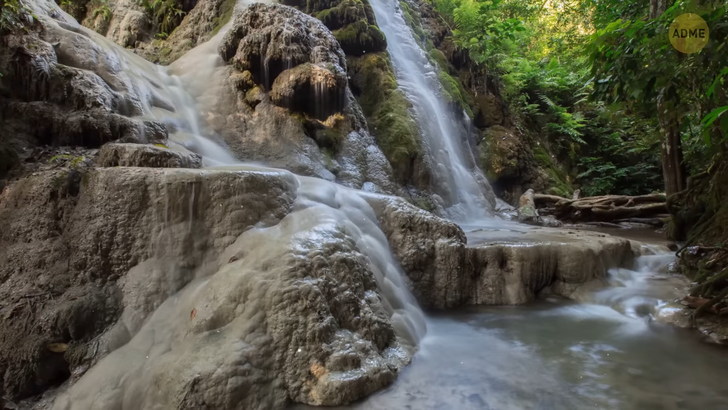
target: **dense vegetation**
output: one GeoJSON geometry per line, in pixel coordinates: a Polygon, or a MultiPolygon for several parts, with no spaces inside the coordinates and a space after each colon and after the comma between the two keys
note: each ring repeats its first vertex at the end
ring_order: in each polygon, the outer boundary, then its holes
{"type": "Polygon", "coordinates": [[[726,7],[723,3],[680,1],[662,10],[651,10],[649,2],[577,0],[549,0],[534,2],[523,0],[435,0],[436,9],[452,24],[455,43],[466,50],[482,73],[501,79],[502,93],[518,123],[537,141],[542,141],[584,194],[639,194],[665,189],[660,151],[667,130],[675,133],[684,150],[685,159],[677,169],[697,174],[705,170],[716,147],[716,139],[722,138],[721,122],[728,126],[728,119],[715,121],[724,111],[712,111],[720,106],[721,91],[715,91],[725,63],[724,39],[726,7]],[[702,52],[688,56],[670,47],[667,28],[677,15],[688,12],[699,13],[711,27],[711,41],[702,52]],[[657,114],[667,110],[666,116],[657,114]]]}
{"type": "Polygon", "coordinates": [[[725,158],[728,102],[724,86],[728,70],[728,4],[722,1],[654,0],[647,2],[611,0],[435,0],[435,6],[453,28],[453,38],[457,45],[466,50],[480,74],[499,78],[501,91],[517,123],[529,137],[534,154],[538,159],[541,141],[585,194],[643,194],[652,191],[664,191],[668,196],[668,208],[673,216],[668,226],[668,235],[684,242],[679,252],[685,273],[697,282],[691,294],[713,298],[713,304],[728,295],[728,164],[725,158]],[[670,44],[668,30],[674,20],[685,12],[702,16],[708,25],[710,38],[706,46],[697,53],[683,54],[670,44]]]}

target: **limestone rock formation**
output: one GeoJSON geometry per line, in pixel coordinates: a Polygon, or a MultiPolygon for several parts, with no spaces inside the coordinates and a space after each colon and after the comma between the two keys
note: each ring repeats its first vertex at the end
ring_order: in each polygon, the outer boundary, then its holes
{"type": "Polygon", "coordinates": [[[114,167],[94,169],[83,173],[70,169],[41,172],[10,184],[0,195],[0,267],[3,325],[0,329],[0,357],[3,395],[9,397],[33,395],[81,371],[98,357],[129,339],[135,330],[131,319],[128,327],[109,340],[98,340],[100,333],[115,322],[126,305],[137,311],[124,314],[142,320],[169,296],[183,287],[206,267],[213,268],[217,256],[244,231],[258,224],[264,226],[276,223],[290,211],[295,193],[295,182],[285,173],[226,172],[194,170],[114,167]],[[137,266],[141,270],[144,293],[135,296],[136,303],[126,303],[127,293],[118,281],[137,266]],[[56,352],[48,346],[61,343],[66,351],[56,352]]]}
{"type": "Polygon", "coordinates": [[[325,120],[335,113],[340,112],[345,105],[347,82],[347,78],[343,71],[338,71],[321,64],[305,63],[284,71],[276,77],[272,85],[270,94],[271,100],[275,105],[287,108],[295,112],[301,112],[311,117],[321,120],[325,120]]]}
{"type": "Polygon", "coordinates": [[[391,167],[367,129],[364,117],[347,84],[345,57],[335,38],[321,22],[292,8],[279,5],[252,4],[237,15],[219,47],[220,56],[230,65],[223,68],[222,95],[217,94],[212,112],[218,113],[211,122],[213,128],[220,133],[233,151],[240,159],[260,161],[298,173],[338,182],[353,188],[360,188],[366,183],[373,184],[380,192],[395,193],[398,189],[393,179],[391,167]]]}
{"type": "Polygon", "coordinates": [[[249,71],[252,75],[254,83],[262,85],[265,89],[270,89],[273,82],[283,71],[305,63],[318,64],[330,63],[332,69],[345,71],[346,63],[344,55],[336,40],[321,22],[291,8],[277,5],[254,4],[235,16],[232,27],[223,40],[219,49],[224,61],[231,63],[240,72],[249,71]]]}
{"type": "Polygon", "coordinates": [[[131,118],[141,114],[145,107],[169,107],[169,103],[155,90],[143,89],[114,52],[108,51],[68,22],[45,20],[38,31],[11,33],[0,37],[3,46],[0,50],[0,71],[3,75],[0,87],[0,125],[4,132],[0,133],[0,144],[9,163],[16,162],[20,154],[40,145],[97,148],[109,141],[164,143],[168,136],[166,125],[152,120],[131,118]]]}
{"type": "Polygon", "coordinates": [[[546,228],[530,228],[522,233],[503,233],[498,230],[483,236],[475,235],[468,239],[457,225],[420,210],[400,199],[373,196],[370,200],[394,253],[411,282],[413,292],[424,307],[447,308],[464,305],[481,305],[522,304],[533,300],[541,293],[552,293],[570,298],[583,285],[604,284],[608,269],[619,266],[629,266],[634,256],[629,240],[588,232],[567,232],[546,228]]]}
{"type": "Polygon", "coordinates": [[[173,151],[165,147],[143,144],[130,144],[111,143],[103,145],[100,150],[96,161],[99,167],[114,167],[118,166],[127,167],[192,168],[200,168],[202,165],[202,157],[194,153],[187,153],[185,154],[173,151]]]}
{"type": "Polygon", "coordinates": [[[54,409],[64,410],[81,406],[89,410],[110,408],[133,409],[160,406],[167,408],[280,409],[290,400],[316,405],[347,404],[390,383],[409,356],[396,340],[392,326],[376,293],[376,283],[368,261],[356,248],[338,220],[313,207],[291,214],[274,227],[245,232],[217,258],[217,272],[208,278],[194,282],[163,304],[127,344],[104,359],[74,386],[67,395],[56,400],[54,409]]]}
{"type": "Polygon", "coordinates": [[[585,231],[565,231],[548,228],[535,228],[533,232],[504,238],[494,237],[471,245],[468,257],[469,263],[475,267],[464,288],[468,290],[468,303],[492,305],[511,304],[522,304],[533,300],[540,294],[552,294],[574,299],[581,292],[605,285],[609,268],[631,265],[635,256],[629,240],[585,231]]]}
{"type": "Polygon", "coordinates": [[[460,306],[467,303],[467,299],[462,293],[465,285],[463,281],[468,275],[466,268],[466,238],[461,228],[455,224],[416,207],[399,198],[379,197],[371,197],[370,203],[375,211],[392,250],[411,283],[411,288],[417,299],[424,307],[441,308],[460,306]]]}

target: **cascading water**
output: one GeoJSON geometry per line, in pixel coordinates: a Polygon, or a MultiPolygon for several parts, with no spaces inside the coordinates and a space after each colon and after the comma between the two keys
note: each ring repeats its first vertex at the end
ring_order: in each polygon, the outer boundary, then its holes
{"type": "MultiPolygon", "coordinates": [[[[101,64],[113,61],[115,68],[111,75],[124,86],[119,88],[133,97],[144,114],[138,120],[152,120],[167,124],[171,130],[169,143],[170,149],[195,152],[203,156],[203,166],[231,172],[246,170],[278,173],[297,186],[293,211],[276,226],[247,231],[244,236],[252,243],[247,247],[260,249],[246,256],[246,264],[255,265],[256,254],[263,260],[270,257],[269,248],[282,252],[299,240],[317,245],[316,231],[312,224],[334,226],[353,242],[374,275],[379,292],[382,306],[403,346],[410,353],[391,356],[385,360],[395,360],[412,354],[425,332],[424,317],[417,303],[408,290],[401,271],[392,254],[385,235],[379,228],[373,209],[359,192],[322,180],[295,176],[279,170],[241,163],[204,128],[198,118],[201,114],[196,98],[212,98],[210,91],[220,87],[219,70],[223,64],[216,47],[230,24],[211,40],[192,51],[169,68],[156,66],[125,50],[96,33],[81,26],[52,3],[40,0],[36,12],[51,29],[68,36],[67,25],[95,42],[101,64]],[[60,25],[48,15],[65,21],[60,25]],[[298,234],[298,225],[307,233],[298,234]]],[[[93,368],[65,395],[55,402],[54,409],[68,409],[117,408],[122,409],[155,408],[165,402],[150,386],[155,363],[161,363],[189,322],[182,322],[179,318],[190,317],[190,306],[204,294],[220,272],[208,277],[209,269],[200,269],[195,280],[165,301],[147,318],[135,318],[138,325],[129,329],[131,339],[123,346],[114,351],[93,368]]],[[[188,277],[170,281],[186,283],[192,278],[188,277]]],[[[270,265],[270,271],[284,268],[270,265]]],[[[191,193],[190,208],[195,194],[191,193]]],[[[249,299],[245,305],[256,303],[249,299]]]]}
{"type": "Polygon", "coordinates": [[[412,103],[432,167],[434,183],[433,190],[442,197],[447,216],[456,221],[470,221],[483,218],[491,215],[492,206],[489,202],[489,195],[494,200],[487,181],[475,163],[468,141],[468,133],[464,123],[454,117],[443,101],[437,72],[426,57],[425,53],[415,40],[411,29],[407,26],[397,0],[371,0],[378,24],[386,36],[390,55],[398,83],[401,89],[412,103]]]}

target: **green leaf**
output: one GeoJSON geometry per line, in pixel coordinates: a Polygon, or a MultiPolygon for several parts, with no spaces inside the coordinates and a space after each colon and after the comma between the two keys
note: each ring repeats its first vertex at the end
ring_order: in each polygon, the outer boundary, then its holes
{"type": "Polygon", "coordinates": [[[716,86],[723,77],[724,76],[728,73],[728,68],[723,68],[720,72],[716,77],[706,93],[706,97],[710,98],[716,86]]]}
{"type": "Polygon", "coordinates": [[[724,106],[715,109],[705,116],[702,121],[703,126],[706,128],[713,124],[713,122],[719,118],[724,112],[728,111],[728,106],[724,106]]]}

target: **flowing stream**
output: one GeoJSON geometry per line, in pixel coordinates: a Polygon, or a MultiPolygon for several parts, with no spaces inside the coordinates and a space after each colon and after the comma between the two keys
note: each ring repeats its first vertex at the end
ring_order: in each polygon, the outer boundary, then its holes
{"type": "Polygon", "coordinates": [[[728,356],[725,349],[700,341],[695,332],[655,322],[652,315],[666,302],[677,297],[684,283],[680,277],[664,273],[674,257],[662,247],[654,246],[645,251],[653,254],[639,257],[634,269],[614,269],[610,271],[612,287],[589,294],[578,302],[550,299],[524,306],[475,307],[428,316],[428,332],[413,363],[402,372],[394,385],[384,391],[348,408],[373,410],[398,409],[438,410],[557,410],[609,409],[618,410],[675,410],[725,408],[728,402],[728,386],[724,382],[728,369],[728,356]]]}

